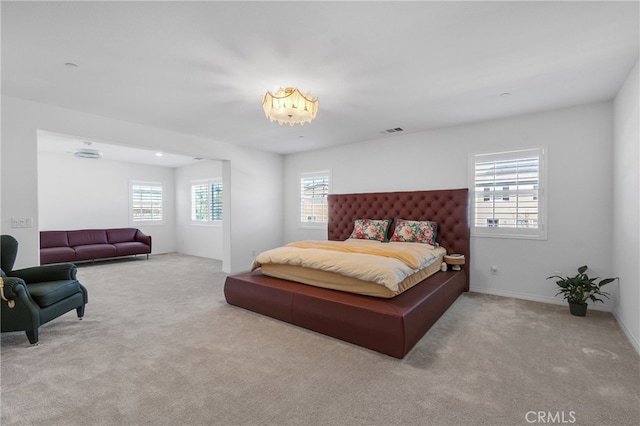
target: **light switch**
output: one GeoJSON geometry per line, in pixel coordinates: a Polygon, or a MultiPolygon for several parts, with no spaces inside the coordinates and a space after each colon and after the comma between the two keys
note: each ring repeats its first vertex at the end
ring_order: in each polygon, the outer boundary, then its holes
{"type": "Polygon", "coordinates": [[[14,228],[32,228],[33,226],[33,218],[18,218],[15,217],[11,218],[11,227],[14,228]]]}

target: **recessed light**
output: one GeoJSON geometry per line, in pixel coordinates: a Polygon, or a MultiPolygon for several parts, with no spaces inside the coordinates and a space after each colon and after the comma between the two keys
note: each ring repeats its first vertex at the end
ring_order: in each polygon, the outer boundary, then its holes
{"type": "Polygon", "coordinates": [[[157,152],[154,154],[158,157],[162,157],[163,155],[163,153],[161,152],[157,152]]]}

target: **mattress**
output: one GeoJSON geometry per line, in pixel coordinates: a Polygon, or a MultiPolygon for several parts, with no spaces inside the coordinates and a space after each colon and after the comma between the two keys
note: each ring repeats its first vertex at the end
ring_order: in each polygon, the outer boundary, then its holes
{"type": "Polygon", "coordinates": [[[369,296],[384,298],[391,298],[403,292],[439,271],[446,249],[414,243],[395,243],[383,244],[370,241],[345,241],[343,245],[337,242],[321,243],[319,247],[313,246],[313,242],[293,243],[285,247],[262,253],[257,257],[253,269],[261,268],[264,275],[314,286],[369,296]]]}

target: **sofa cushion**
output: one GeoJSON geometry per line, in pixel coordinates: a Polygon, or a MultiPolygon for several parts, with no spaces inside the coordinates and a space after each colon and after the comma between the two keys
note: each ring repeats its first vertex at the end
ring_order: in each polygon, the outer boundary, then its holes
{"type": "Polygon", "coordinates": [[[138,231],[137,228],[119,228],[115,229],[108,229],[106,230],[108,242],[110,243],[131,242],[136,240],[135,236],[138,231]]]}
{"type": "Polygon", "coordinates": [[[113,245],[116,247],[117,255],[122,256],[140,254],[151,253],[150,247],[146,244],[139,242],[120,242],[113,245]]]}
{"type": "Polygon", "coordinates": [[[69,246],[74,247],[86,245],[104,244],[108,243],[107,239],[106,230],[102,229],[91,229],[87,230],[83,230],[67,231],[68,237],[69,246]]]}
{"type": "Polygon", "coordinates": [[[116,248],[114,245],[103,243],[105,244],[99,244],[81,245],[75,247],[76,254],[76,258],[78,261],[83,260],[89,260],[105,258],[109,257],[113,257],[117,255],[116,248]]]}
{"type": "Polygon", "coordinates": [[[65,247],[69,247],[69,244],[67,235],[67,231],[41,231],[40,234],[40,248],[65,247]]]}
{"type": "Polygon", "coordinates": [[[46,264],[62,262],[73,262],[76,258],[76,254],[74,249],[70,247],[53,247],[49,248],[40,248],[40,264],[46,264]]]}
{"type": "Polygon", "coordinates": [[[49,306],[76,293],[81,292],[78,280],[65,280],[63,281],[53,281],[29,284],[27,284],[28,291],[35,302],[42,308],[49,306]]]}

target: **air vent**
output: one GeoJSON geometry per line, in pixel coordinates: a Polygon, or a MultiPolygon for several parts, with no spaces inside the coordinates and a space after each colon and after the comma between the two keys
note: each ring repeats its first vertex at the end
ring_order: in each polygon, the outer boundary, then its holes
{"type": "Polygon", "coordinates": [[[79,149],[75,151],[74,150],[73,154],[75,157],[80,158],[95,159],[99,159],[102,157],[102,153],[100,151],[93,149],[79,149]]]}
{"type": "Polygon", "coordinates": [[[393,133],[405,131],[402,128],[398,127],[396,128],[392,128],[380,131],[380,133],[386,134],[387,133],[393,133]]]}

